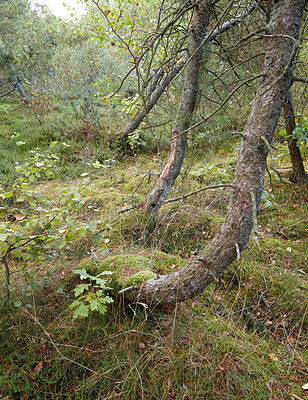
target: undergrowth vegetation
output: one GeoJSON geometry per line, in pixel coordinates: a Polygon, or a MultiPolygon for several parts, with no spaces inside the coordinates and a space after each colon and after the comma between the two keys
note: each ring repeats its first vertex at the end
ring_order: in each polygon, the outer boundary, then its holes
{"type": "Polygon", "coordinates": [[[143,280],[184,267],[215,235],[225,215],[238,147],[237,136],[228,137],[226,132],[241,126],[234,115],[225,127],[219,119],[217,138],[203,132],[196,132],[185,162],[183,172],[155,222],[138,207],[161,169],[160,156],[164,160],[168,150],[168,140],[162,141],[159,156],[154,150],[158,147],[148,133],[143,136],[145,144],[136,149],[133,144],[129,155],[123,155],[115,134],[123,124],[116,109],[107,105],[95,106],[82,100],[72,105],[68,102],[55,104],[52,112],[39,124],[30,110],[15,102],[8,103],[6,111],[0,111],[0,177],[4,193],[12,193],[1,198],[1,226],[9,221],[11,227],[23,235],[29,235],[30,226],[22,225],[24,220],[41,221],[47,216],[52,219],[37,235],[36,248],[27,249],[28,256],[24,256],[22,245],[19,253],[12,251],[6,259],[10,272],[10,301],[5,303],[8,282],[2,264],[0,280],[0,397],[7,399],[243,399],[305,399],[305,393],[302,387],[308,380],[306,345],[307,341],[307,312],[308,206],[307,185],[297,186],[287,181],[290,164],[286,157],[277,157],[286,150],[284,143],[277,143],[275,154],[282,181],[271,170],[271,178],[266,177],[265,190],[258,217],[260,250],[252,237],[249,247],[224,275],[197,298],[172,307],[162,307],[149,310],[144,304],[125,304],[120,291],[131,285],[139,286],[143,280]],[[51,142],[57,158],[52,175],[47,176],[35,170],[30,195],[44,201],[32,208],[14,196],[21,169],[29,168],[30,151],[49,155],[51,142]],[[71,306],[79,292],[86,304],[91,304],[91,297],[100,299],[99,290],[110,300],[99,304],[81,318],[74,318],[74,310],[71,306]],[[55,211],[68,210],[67,216],[60,221],[64,228],[53,226],[55,211]],[[227,187],[202,190],[205,186],[223,183],[227,187]],[[102,315],[98,311],[101,306],[107,311],[102,315]],[[48,247],[43,246],[48,232],[48,247]]]}

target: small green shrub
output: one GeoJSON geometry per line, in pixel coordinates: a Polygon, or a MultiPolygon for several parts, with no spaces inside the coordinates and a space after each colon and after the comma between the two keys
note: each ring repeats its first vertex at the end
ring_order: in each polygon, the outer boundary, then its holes
{"type": "Polygon", "coordinates": [[[107,285],[107,279],[100,278],[103,276],[113,274],[109,271],[102,271],[99,275],[95,276],[88,274],[86,270],[82,269],[83,270],[75,270],[74,273],[78,275],[82,281],[83,280],[88,281],[88,283],[83,283],[76,286],[74,290],[76,300],[69,306],[75,309],[74,314],[74,318],[83,317],[87,317],[90,311],[97,311],[103,315],[107,312],[107,305],[113,302],[113,299],[105,293],[110,289],[107,285]]]}

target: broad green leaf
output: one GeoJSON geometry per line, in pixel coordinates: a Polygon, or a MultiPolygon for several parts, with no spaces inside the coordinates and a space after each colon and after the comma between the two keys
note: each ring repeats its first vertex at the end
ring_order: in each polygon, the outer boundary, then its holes
{"type": "Polygon", "coordinates": [[[95,277],[97,278],[103,275],[109,275],[113,274],[113,271],[104,271],[102,272],[98,275],[95,277]]]}
{"type": "Polygon", "coordinates": [[[86,230],[84,228],[80,228],[79,230],[79,234],[82,236],[85,236],[86,234],[86,230]]]}
{"type": "Polygon", "coordinates": [[[89,278],[90,278],[90,276],[84,268],[81,270],[74,270],[73,272],[78,275],[80,275],[80,279],[83,280],[89,278]]]}
{"type": "Polygon", "coordinates": [[[113,303],[114,302],[113,298],[109,297],[111,296],[106,296],[102,299],[101,300],[102,302],[107,303],[113,303]]]}
{"type": "Polygon", "coordinates": [[[47,230],[49,230],[51,228],[51,224],[49,221],[45,226],[44,228],[47,230]]]}
{"type": "Polygon", "coordinates": [[[93,311],[98,311],[102,314],[106,313],[107,307],[98,300],[100,299],[96,299],[91,303],[90,308],[93,311]]]}
{"type": "Polygon", "coordinates": [[[89,314],[89,306],[85,305],[86,304],[82,304],[75,310],[74,315],[74,319],[75,319],[79,317],[87,317],[89,314]]]}
{"type": "Polygon", "coordinates": [[[71,233],[67,233],[66,235],[65,233],[65,239],[67,243],[71,242],[72,241],[74,237],[71,233]]]}
{"type": "Polygon", "coordinates": [[[91,284],[79,284],[74,290],[76,298],[77,297],[84,292],[84,291],[89,289],[90,285],[91,284]]]}
{"type": "Polygon", "coordinates": [[[22,257],[23,259],[23,260],[27,261],[27,260],[31,259],[31,254],[27,252],[25,252],[22,257]]]}
{"type": "Polygon", "coordinates": [[[58,247],[60,250],[64,248],[66,246],[67,242],[64,240],[62,241],[61,241],[59,245],[58,246],[58,247]]]}
{"type": "Polygon", "coordinates": [[[2,232],[0,234],[0,241],[5,241],[9,235],[8,233],[2,232]]]}
{"type": "Polygon", "coordinates": [[[97,229],[97,225],[96,222],[90,222],[88,226],[91,231],[95,231],[97,229]]]}
{"type": "Polygon", "coordinates": [[[105,279],[100,279],[102,278],[95,277],[94,279],[97,284],[102,288],[106,288],[106,283],[107,283],[105,279]]]}

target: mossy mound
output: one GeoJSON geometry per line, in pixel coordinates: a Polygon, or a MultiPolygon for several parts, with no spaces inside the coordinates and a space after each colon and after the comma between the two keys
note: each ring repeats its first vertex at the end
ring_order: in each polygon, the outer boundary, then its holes
{"type": "Polygon", "coordinates": [[[126,281],[124,287],[128,287],[133,286],[140,287],[142,283],[143,283],[148,280],[157,276],[155,273],[149,270],[142,270],[144,271],[140,271],[134,274],[127,280],[126,281]]]}
{"type": "MultiPolygon", "coordinates": [[[[152,251],[144,249],[137,254],[121,254],[109,257],[103,260],[96,260],[90,259],[84,260],[78,265],[78,269],[84,269],[90,274],[95,276],[104,271],[111,271],[114,273],[110,277],[109,285],[116,292],[125,287],[132,286],[140,286],[140,284],[149,279],[156,276],[156,274],[166,274],[182,268],[186,265],[188,261],[177,256],[164,253],[157,250],[152,251]]],[[[99,249],[97,253],[99,256],[99,249]]]]}
{"type": "Polygon", "coordinates": [[[80,269],[85,268],[88,273],[92,275],[97,275],[104,271],[112,271],[113,273],[110,278],[111,280],[109,284],[115,291],[120,289],[126,286],[127,280],[131,278],[134,274],[145,271],[150,272],[155,275],[153,271],[152,271],[155,267],[153,263],[150,259],[143,256],[129,254],[125,255],[121,254],[122,255],[111,256],[104,260],[93,260],[91,259],[82,261],[78,267],[80,269]]]}

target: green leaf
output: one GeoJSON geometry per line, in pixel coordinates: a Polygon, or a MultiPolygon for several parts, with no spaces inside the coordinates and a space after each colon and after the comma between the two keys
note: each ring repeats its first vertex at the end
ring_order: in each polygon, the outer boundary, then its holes
{"type": "Polygon", "coordinates": [[[95,161],[97,162],[92,163],[92,166],[97,169],[101,168],[101,167],[104,165],[99,162],[100,161],[95,161]]]}
{"type": "Polygon", "coordinates": [[[69,307],[72,308],[77,307],[78,305],[78,308],[80,304],[82,304],[80,300],[78,299],[77,299],[72,302],[74,303],[71,303],[69,307]]]}
{"type": "Polygon", "coordinates": [[[99,242],[104,238],[100,235],[93,235],[91,239],[94,244],[99,244],[99,242]]]}
{"type": "Polygon", "coordinates": [[[80,194],[81,193],[77,193],[73,195],[75,196],[73,197],[76,202],[80,202],[82,198],[80,194]]]}
{"type": "Polygon", "coordinates": [[[0,241],[5,241],[9,235],[10,234],[2,232],[1,234],[0,232],[0,241]]]}
{"type": "Polygon", "coordinates": [[[75,292],[75,296],[77,297],[84,292],[84,291],[89,289],[90,285],[91,284],[79,284],[79,285],[75,287],[74,292],[75,292]]]}
{"type": "Polygon", "coordinates": [[[71,242],[72,241],[74,237],[71,233],[67,233],[66,235],[65,233],[65,239],[67,243],[71,242]]]}
{"type": "Polygon", "coordinates": [[[95,231],[97,229],[97,225],[96,222],[90,222],[88,226],[91,231],[95,231]]]}
{"type": "Polygon", "coordinates": [[[102,288],[106,288],[106,283],[107,283],[105,279],[100,279],[102,278],[95,277],[94,280],[96,281],[97,285],[98,285],[102,288]]]}
{"type": "Polygon", "coordinates": [[[90,306],[91,311],[98,311],[102,314],[106,313],[107,307],[99,301],[99,299],[94,299],[90,306]]]}
{"type": "Polygon", "coordinates": [[[80,236],[85,236],[86,234],[86,232],[84,228],[80,228],[79,231],[80,236]]]}
{"type": "Polygon", "coordinates": [[[51,228],[51,224],[49,221],[45,226],[44,228],[47,230],[49,230],[51,228]]]}
{"type": "Polygon", "coordinates": [[[100,300],[105,303],[112,303],[114,302],[113,298],[110,297],[110,296],[106,296],[100,300]]]}
{"type": "Polygon", "coordinates": [[[4,193],[0,196],[4,199],[8,198],[13,196],[13,193],[11,192],[6,192],[4,193]]]}
{"type": "Polygon", "coordinates": [[[74,319],[75,319],[79,317],[87,317],[89,314],[89,306],[85,305],[86,304],[82,304],[75,310],[74,315],[74,319]]]}
{"type": "Polygon", "coordinates": [[[24,253],[22,257],[23,259],[23,260],[27,261],[27,260],[31,259],[31,254],[27,252],[25,253],[24,253]]]}
{"type": "Polygon", "coordinates": [[[62,240],[58,246],[59,249],[61,250],[62,249],[66,246],[67,242],[64,240],[62,240]]]}
{"type": "Polygon", "coordinates": [[[104,271],[102,272],[98,275],[95,277],[97,278],[103,275],[109,275],[113,274],[113,271],[104,271]]]}
{"type": "Polygon", "coordinates": [[[80,279],[82,280],[85,279],[90,278],[90,276],[84,268],[81,270],[74,270],[73,272],[78,275],[80,275],[80,279]]]}

